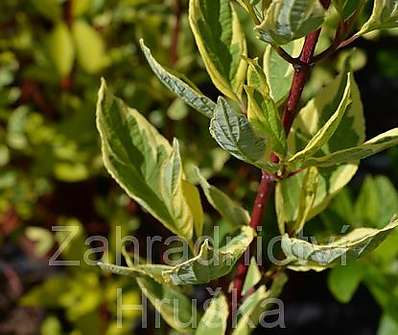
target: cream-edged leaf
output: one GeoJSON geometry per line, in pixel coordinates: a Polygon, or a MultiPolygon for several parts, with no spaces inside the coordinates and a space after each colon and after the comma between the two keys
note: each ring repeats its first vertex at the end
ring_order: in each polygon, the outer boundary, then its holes
{"type": "Polygon", "coordinates": [[[244,295],[249,292],[249,290],[255,287],[260,281],[262,277],[262,275],[254,257],[252,257],[250,261],[250,264],[247,272],[242,290],[242,294],[244,295]]]}
{"type": "Polygon", "coordinates": [[[372,13],[368,21],[362,26],[360,31],[355,36],[359,36],[377,29],[385,29],[394,28],[398,27],[398,0],[375,0],[372,13]]]}
{"type": "Polygon", "coordinates": [[[296,271],[306,271],[310,270],[321,271],[327,268],[338,264],[339,262],[345,264],[345,263],[359,258],[363,256],[374,249],[398,226],[398,222],[397,218],[393,218],[388,225],[381,229],[367,228],[358,228],[344,236],[328,244],[314,244],[304,240],[294,238],[290,238],[287,234],[283,235],[282,240],[282,249],[287,258],[287,267],[296,271]]]}
{"type": "Polygon", "coordinates": [[[278,108],[274,101],[269,96],[265,96],[252,87],[246,87],[246,91],[248,98],[248,105],[247,116],[250,124],[254,130],[257,136],[263,137],[269,144],[267,150],[276,153],[281,159],[286,155],[287,147],[287,142],[284,128],[282,122],[280,113],[278,108]]]}
{"type": "Polygon", "coordinates": [[[137,278],[137,282],[141,290],[154,307],[168,324],[171,327],[181,333],[186,334],[190,334],[194,333],[193,329],[191,328],[193,317],[197,317],[197,312],[194,308],[191,300],[176,288],[160,284],[149,278],[137,278]]]}
{"type": "Polygon", "coordinates": [[[145,46],[144,41],[140,40],[141,47],[149,65],[154,73],[165,86],[179,97],[186,103],[196,110],[209,118],[212,117],[216,104],[210,99],[205,96],[191,83],[186,79],[172,71],[167,69],[159,64],[153,57],[149,48],[145,46]]]}
{"type": "Polygon", "coordinates": [[[241,205],[232,199],[226,194],[222,191],[216,187],[208,183],[208,182],[201,174],[197,167],[194,172],[199,183],[207,199],[217,212],[219,212],[223,219],[229,223],[237,227],[245,225],[248,225],[250,218],[248,211],[241,207],[241,205]]]}
{"type": "MultiPolygon", "coordinates": [[[[347,77],[346,83],[347,83],[342,96],[339,104],[336,110],[319,130],[316,132],[303,149],[296,153],[289,159],[289,163],[293,164],[298,161],[303,161],[307,158],[313,156],[319,150],[328,143],[329,139],[334,135],[340,124],[346,111],[348,110],[350,105],[352,101],[351,94],[351,79],[347,77]]],[[[351,76],[350,72],[347,76],[351,76]]]]}
{"type": "Polygon", "coordinates": [[[229,312],[229,308],[227,300],[224,294],[222,293],[212,299],[209,305],[206,309],[204,314],[201,319],[196,330],[195,335],[224,335],[226,331],[227,327],[227,321],[229,312]]]}
{"type": "Polygon", "coordinates": [[[237,158],[251,164],[268,171],[277,171],[277,166],[271,163],[266,160],[266,144],[264,139],[255,135],[255,134],[247,119],[243,114],[235,112],[224,98],[220,97],[217,104],[214,115],[210,123],[210,133],[220,146],[226,151],[237,158]]]}
{"type": "Polygon", "coordinates": [[[319,157],[315,157],[307,159],[303,166],[312,166],[327,167],[341,164],[354,162],[376,154],[377,153],[397,145],[398,143],[398,128],[394,128],[371,139],[367,141],[363,144],[358,146],[342,150],[337,151],[325,156],[319,157]]]}
{"type": "MultiPolygon", "coordinates": [[[[360,145],[364,142],[365,134],[363,108],[358,87],[352,75],[348,75],[347,66],[345,70],[335,79],[326,86],[300,110],[288,139],[289,152],[293,154],[304,149],[311,140],[336,112],[346,91],[348,85],[350,89],[350,97],[351,101],[333,134],[314,156],[324,156],[332,152],[360,145]]],[[[348,183],[357,171],[358,161],[355,160],[339,166],[318,167],[318,185],[314,203],[308,215],[307,220],[311,219],[325,208],[336,193],[348,183]]],[[[283,211],[278,210],[278,221],[281,225],[293,223],[297,218],[301,192],[306,171],[302,171],[284,180],[278,182],[276,190],[276,208],[283,208],[283,211]],[[279,216],[283,212],[283,218],[279,216]]],[[[304,167],[303,161],[290,167],[292,172],[304,167]]]]}
{"type": "Polygon", "coordinates": [[[196,43],[208,73],[216,87],[224,94],[233,100],[240,101],[244,82],[246,75],[247,64],[243,57],[247,55],[246,41],[240,25],[238,17],[230,0],[191,0],[189,8],[189,17],[190,25],[194,35],[196,43]]]}
{"type": "Polygon", "coordinates": [[[128,267],[111,264],[100,262],[98,262],[98,266],[104,271],[113,273],[117,275],[127,276],[135,278],[145,276],[143,277],[148,277],[152,279],[161,284],[165,283],[165,280],[163,278],[162,273],[171,269],[173,267],[159,264],[129,264],[128,267]]]}
{"type": "Polygon", "coordinates": [[[255,236],[254,230],[247,226],[243,226],[238,234],[230,240],[227,244],[220,248],[215,248],[210,245],[208,240],[204,241],[197,256],[176,266],[169,270],[163,272],[163,277],[166,281],[174,285],[186,285],[190,284],[194,285],[207,283],[213,280],[226,275],[232,270],[235,264],[247,249],[255,236]]]}
{"type": "Polygon", "coordinates": [[[121,100],[112,95],[103,81],[99,94],[97,109],[97,125],[101,138],[103,158],[105,166],[110,174],[129,195],[174,233],[189,241],[192,237],[194,217],[183,193],[182,184],[184,180],[181,161],[176,141],[173,148],[143,116],[135,110],[130,108],[121,100]]]}
{"type": "Polygon", "coordinates": [[[324,20],[325,12],[321,4],[318,0],[276,0],[271,3],[269,8],[267,9],[264,20],[256,29],[259,33],[260,39],[270,44],[282,45],[294,40],[305,36],[310,32],[315,30],[321,26],[324,20]]]}
{"type": "MultiPolygon", "coordinates": [[[[276,52],[274,47],[268,44],[266,47],[263,60],[263,64],[264,70],[268,84],[271,98],[279,105],[283,102],[288,95],[291,87],[294,70],[293,66],[284,59],[276,52]]],[[[303,43],[303,39],[297,39],[283,46],[284,50],[293,57],[299,57],[303,43]]]]}

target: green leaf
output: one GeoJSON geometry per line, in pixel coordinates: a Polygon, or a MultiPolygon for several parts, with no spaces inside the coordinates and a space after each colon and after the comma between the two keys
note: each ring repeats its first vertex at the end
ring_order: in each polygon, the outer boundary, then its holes
{"type": "Polygon", "coordinates": [[[101,137],[103,158],[105,166],[110,174],[129,195],[174,233],[189,241],[191,239],[195,220],[183,191],[184,178],[181,161],[178,150],[178,144],[175,140],[174,149],[141,114],[125,105],[123,101],[113,96],[107,88],[105,81],[103,81],[99,94],[97,109],[97,126],[101,137]]]}
{"type": "Polygon", "coordinates": [[[220,97],[217,104],[214,115],[210,123],[210,132],[213,137],[221,147],[232,155],[239,159],[268,171],[276,171],[276,165],[266,161],[265,141],[255,135],[247,119],[243,114],[235,112],[224,98],[220,97]]]}
{"type": "Polygon", "coordinates": [[[387,29],[394,28],[398,27],[398,0],[378,0],[374,2],[373,10],[371,16],[367,22],[363,25],[361,29],[355,36],[359,36],[377,29],[387,29]]]}
{"type": "MultiPolygon", "coordinates": [[[[272,45],[267,45],[264,54],[263,65],[269,88],[271,97],[278,105],[282,103],[288,95],[291,86],[294,70],[293,66],[285,60],[277,53],[272,45]]],[[[283,49],[293,57],[298,57],[301,51],[303,43],[303,39],[297,39],[285,45],[283,49]]]]}
{"type": "Polygon", "coordinates": [[[259,310],[263,310],[265,309],[263,305],[265,300],[269,297],[270,293],[266,289],[264,285],[263,285],[254,292],[247,297],[239,308],[238,313],[241,316],[237,324],[235,329],[233,330],[232,335],[249,335],[253,330],[259,321],[256,317],[259,310]]]}
{"type": "Polygon", "coordinates": [[[268,150],[277,153],[281,159],[285,156],[287,148],[287,144],[285,132],[282,123],[281,116],[277,107],[273,100],[269,97],[262,95],[258,91],[251,87],[246,87],[246,91],[248,96],[248,110],[247,112],[249,123],[252,127],[258,136],[265,138],[270,144],[268,150]]]}
{"type": "Polygon", "coordinates": [[[67,76],[71,71],[74,63],[75,55],[75,51],[73,42],[72,37],[68,28],[65,23],[60,22],[56,25],[51,33],[50,33],[48,41],[49,49],[49,55],[58,73],[62,77],[67,76]]]}
{"type": "Polygon", "coordinates": [[[351,84],[352,80],[350,78],[351,74],[349,72],[343,95],[338,106],[336,110],[325,123],[313,136],[306,145],[304,149],[296,153],[288,161],[291,165],[298,161],[304,161],[318,152],[323,146],[327,145],[330,139],[336,132],[346,112],[348,111],[352,101],[351,94],[351,84]]]}
{"type": "Polygon", "coordinates": [[[165,283],[162,274],[163,272],[171,269],[173,267],[159,264],[131,264],[127,267],[110,264],[104,263],[102,262],[98,262],[98,266],[104,271],[113,273],[119,275],[133,277],[135,278],[144,276],[149,277],[157,282],[161,284],[165,283]]]}
{"type": "Polygon", "coordinates": [[[253,60],[248,58],[246,58],[246,59],[248,63],[247,80],[247,85],[252,88],[257,90],[259,92],[265,97],[269,97],[269,93],[270,91],[265,73],[263,69],[260,66],[257,58],[253,60]]]}
{"type": "Polygon", "coordinates": [[[329,289],[337,300],[341,303],[348,303],[351,299],[358,287],[363,277],[362,265],[357,262],[344,266],[339,266],[335,267],[329,272],[328,277],[328,285],[329,289]]]}
{"type": "Polygon", "coordinates": [[[254,328],[259,322],[262,318],[262,315],[267,309],[270,305],[267,301],[267,299],[274,299],[279,297],[283,288],[287,281],[287,276],[282,272],[280,272],[275,275],[272,284],[269,290],[266,290],[265,286],[262,286],[255,291],[246,298],[239,308],[238,313],[240,317],[238,320],[238,324],[232,333],[232,335],[248,335],[252,333],[254,328]]]}
{"type": "Polygon", "coordinates": [[[76,20],[72,27],[73,38],[75,42],[77,53],[77,58],[80,66],[87,72],[91,74],[97,73],[103,69],[108,63],[108,59],[106,54],[106,50],[105,43],[101,35],[93,28],[83,20],[76,20]]]}
{"type": "MultiPolygon", "coordinates": [[[[189,326],[192,322],[193,318],[192,311],[193,308],[191,300],[187,298],[184,294],[175,288],[160,284],[148,278],[137,278],[137,282],[143,293],[168,324],[169,326],[178,331],[185,334],[188,333],[190,334],[194,332],[189,326]]],[[[193,315],[197,315],[197,312],[193,315]]]]}
{"type": "Polygon", "coordinates": [[[381,176],[367,176],[363,183],[357,200],[354,208],[355,218],[364,225],[377,228],[386,224],[393,215],[398,212],[398,194],[394,186],[387,177],[381,176]]]}
{"type": "Polygon", "coordinates": [[[243,284],[242,294],[245,295],[252,288],[257,284],[259,283],[262,277],[261,273],[254,257],[252,257],[250,263],[247,274],[245,278],[244,285],[243,284]]]}
{"type": "Polygon", "coordinates": [[[209,202],[220,214],[227,222],[235,226],[239,227],[243,225],[248,225],[250,218],[249,213],[238,203],[233,200],[226,194],[213,185],[209,184],[206,180],[201,174],[198,168],[195,168],[194,172],[206,197],[209,202]]]}
{"type": "Polygon", "coordinates": [[[255,235],[255,233],[253,229],[247,226],[243,226],[240,231],[240,233],[231,240],[224,246],[220,248],[214,248],[209,245],[209,241],[205,240],[200,249],[199,254],[195,257],[174,267],[171,269],[163,272],[163,276],[166,282],[170,282],[174,285],[203,284],[226,275],[232,270],[236,262],[243,254],[249,246],[255,235]]]}
{"type": "MultiPolygon", "coordinates": [[[[310,141],[335,113],[339,106],[347,86],[350,86],[352,103],[348,106],[337,128],[326,144],[322,146],[317,155],[321,156],[332,152],[363,144],[365,137],[365,132],[363,110],[359,90],[352,75],[348,75],[346,62],[345,69],[339,76],[320,91],[299,113],[294,123],[293,128],[288,138],[289,152],[294,153],[304,149],[310,141]],[[350,79],[350,84],[346,83],[350,79]]],[[[317,168],[319,182],[313,207],[308,214],[307,221],[323,211],[330,201],[351,179],[356,174],[358,162],[354,160],[340,166],[333,166],[322,168],[317,168]]],[[[284,223],[295,222],[297,218],[301,192],[306,171],[305,170],[277,183],[276,192],[276,208],[283,208],[283,211],[278,211],[278,215],[280,226],[284,223]],[[283,212],[283,218],[279,214],[283,212]]],[[[290,171],[294,172],[304,167],[300,163],[290,167],[290,171]]]]}
{"type": "Polygon", "coordinates": [[[189,81],[181,76],[170,70],[167,70],[158,63],[153,57],[149,48],[146,47],[142,39],[140,41],[141,47],[148,62],[152,70],[162,83],[171,91],[181,98],[185,102],[193,108],[208,117],[211,118],[213,114],[216,104],[210,99],[205,96],[189,81]]]}
{"type": "Polygon", "coordinates": [[[335,165],[354,162],[376,154],[377,153],[392,147],[398,144],[398,128],[394,128],[367,141],[363,144],[358,146],[343,150],[340,150],[324,156],[318,158],[318,157],[309,158],[304,164],[304,166],[313,166],[326,167],[330,166],[335,165]]]}
{"type": "Polygon", "coordinates": [[[247,50],[245,38],[239,23],[238,17],[230,0],[190,0],[189,17],[190,23],[198,48],[207,70],[214,84],[220,91],[233,100],[240,101],[243,85],[246,75],[246,70],[247,66],[246,61],[241,57],[247,55],[247,50]]]}
{"type": "Polygon", "coordinates": [[[256,28],[260,36],[260,39],[268,43],[279,45],[285,44],[291,41],[305,36],[310,32],[315,30],[321,26],[324,20],[325,12],[321,4],[318,0],[277,0],[272,2],[265,15],[264,21],[258,26],[256,28]]]}
{"type": "Polygon", "coordinates": [[[211,300],[210,305],[206,309],[204,314],[200,321],[197,329],[194,335],[224,335],[226,331],[227,326],[227,322],[229,311],[228,303],[226,297],[222,294],[221,294],[211,300]]]}
{"type": "Polygon", "coordinates": [[[295,223],[292,228],[293,234],[296,234],[302,230],[304,226],[308,219],[309,215],[312,209],[316,198],[316,194],[318,186],[319,180],[319,175],[317,169],[313,168],[309,168],[304,177],[300,198],[298,210],[297,219],[295,223]]]}
{"type": "Polygon", "coordinates": [[[358,10],[363,6],[364,2],[364,0],[333,0],[333,3],[338,12],[343,20],[347,20],[348,19],[358,10]]]}
{"type": "Polygon", "coordinates": [[[181,263],[174,266],[153,264],[136,264],[124,253],[128,267],[120,266],[99,262],[98,265],[105,271],[111,272],[120,275],[135,277],[148,277],[161,284],[184,285],[195,285],[204,284],[224,276],[230,272],[237,261],[247,249],[254,238],[255,234],[254,230],[246,225],[240,229],[240,233],[230,240],[227,244],[220,248],[211,247],[207,238],[200,247],[198,255],[181,263]]]}
{"type": "Polygon", "coordinates": [[[288,268],[297,271],[306,271],[310,270],[321,271],[327,268],[342,262],[351,261],[363,256],[377,247],[393,230],[398,224],[398,220],[394,217],[387,226],[381,229],[365,228],[358,228],[329,244],[313,244],[304,240],[294,238],[290,238],[287,234],[283,235],[282,240],[282,248],[287,258],[287,264],[288,268]]]}

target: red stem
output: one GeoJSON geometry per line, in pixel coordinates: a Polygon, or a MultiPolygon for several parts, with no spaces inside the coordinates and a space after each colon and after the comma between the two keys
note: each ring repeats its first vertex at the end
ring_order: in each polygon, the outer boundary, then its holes
{"type": "MultiPolygon", "coordinates": [[[[299,58],[300,64],[295,66],[295,72],[293,78],[292,83],[287,102],[282,115],[282,120],[286,134],[288,134],[296,116],[297,110],[305,84],[307,80],[311,70],[312,59],[315,51],[316,45],[320,35],[321,29],[312,32],[307,35],[299,58]]],[[[270,174],[263,171],[261,181],[258,188],[249,226],[256,230],[262,223],[264,212],[271,194],[275,186],[275,178],[270,174]]],[[[234,279],[232,285],[232,294],[236,294],[236,298],[231,299],[231,306],[232,314],[236,312],[242,296],[242,289],[248,269],[248,265],[245,261],[245,257],[242,257],[238,263],[234,279]]],[[[331,0],[323,0],[321,1],[326,9],[329,5],[331,0]]],[[[274,161],[275,156],[273,154],[271,158],[274,161]]]]}
{"type": "Polygon", "coordinates": [[[303,48],[300,56],[300,60],[303,65],[295,67],[295,71],[289,95],[283,114],[282,119],[286,134],[288,134],[296,115],[297,109],[304,87],[309,75],[311,69],[312,57],[313,57],[317,41],[318,41],[320,33],[320,28],[318,30],[310,33],[306,36],[303,48]]]}
{"type": "MultiPolygon", "coordinates": [[[[270,196],[274,189],[275,183],[275,178],[270,174],[264,171],[263,171],[260,183],[257,192],[249,225],[255,230],[261,225],[263,216],[270,196]]],[[[235,294],[237,298],[231,300],[238,302],[242,294],[242,290],[248,267],[245,256],[243,256],[238,263],[235,275],[233,282],[233,294],[235,294]]],[[[231,306],[233,311],[236,311],[237,306],[231,306]]]]}

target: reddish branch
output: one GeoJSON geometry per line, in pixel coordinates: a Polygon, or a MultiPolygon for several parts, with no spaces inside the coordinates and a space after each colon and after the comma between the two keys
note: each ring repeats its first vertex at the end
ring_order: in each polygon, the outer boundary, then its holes
{"type": "MultiPolygon", "coordinates": [[[[299,103],[304,87],[310,73],[313,61],[313,58],[316,46],[321,30],[313,31],[307,35],[299,58],[299,62],[294,63],[295,70],[287,102],[283,111],[282,118],[285,131],[288,134],[295,119],[299,103]]],[[[250,226],[256,230],[262,223],[264,212],[271,194],[275,186],[275,178],[270,174],[263,171],[261,181],[258,188],[256,197],[250,221],[250,226]]],[[[232,286],[232,294],[236,294],[236,298],[231,298],[231,311],[235,313],[242,297],[242,288],[248,270],[248,266],[243,256],[238,264],[232,286]]],[[[322,5],[327,9],[330,4],[330,0],[321,0],[322,5]]]]}

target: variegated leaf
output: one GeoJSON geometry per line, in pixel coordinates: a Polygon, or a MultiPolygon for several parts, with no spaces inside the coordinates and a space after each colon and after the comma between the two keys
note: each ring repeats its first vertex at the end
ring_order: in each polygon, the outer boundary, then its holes
{"type": "Polygon", "coordinates": [[[198,48],[207,70],[214,84],[220,91],[233,100],[240,101],[244,82],[246,75],[247,64],[243,57],[247,55],[246,41],[239,22],[238,17],[230,0],[190,0],[189,17],[190,23],[198,48]]]}
{"type": "Polygon", "coordinates": [[[305,36],[310,32],[315,30],[321,26],[324,20],[325,12],[321,4],[318,0],[274,0],[266,12],[264,20],[256,29],[260,35],[260,39],[273,45],[282,45],[294,40],[305,36]]]}
{"type": "Polygon", "coordinates": [[[398,225],[398,220],[394,217],[390,223],[381,229],[365,228],[358,228],[329,244],[314,244],[304,240],[294,238],[290,238],[287,234],[283,235],[282,240],[282,248],[287,258],[288,268],[297,271],[306,271],[310,270],[321,271],[327,268],[335,265],[340,262],[344,264],[363,256],[377,247],[398,225]]]}
{"type": "Polygon", "coordinates": [[[110,174],[129,195],[174,233],[189,241],[192,237],[194,222],[202,219],[193,217],[200,211],[192,211],[193,205],[192,201],[196,202],[194,208],[200,208],[198,196],[187,200],[183,184],[189,182],[184,179],[181,161],[178,150],[178,144],[175,140],[174,149],[141,114],[125,105],[123,101],[111,95],[104,80],[99,93],[97,112],[97,126],[101,137],[103,158],[105,166],[110,174]]]}
{"type": "Polygon", "coordinates": [[[168,324],[172,328],[183,334],[191,334],[194,332],[192,326],[193,318],[198,316],[198,312],[194,308],[191,300],[176,288],[160,284],[149,278],[137,278],[137,282],[140,288],[143,293],[168,324]]]}
{"type": "Polygon", "coordinates": [[[202,93],[187,79],[171,70],[168,70],[160,65],[153,57],[149,48],[145,46],[144,41],[140,40],[141,47],[146,58],[152,70],[159,79],[168,89],[174,93],[190,106],[209,118],[212,118],[216,104],[202,93]]]}
{"type": "Polygon", "coordinates": [[[377,29],[385,29],[394,28],[398,27],[398,0],[374,0],[373,10],[371,16],[367,22],[363,25],[361,29],[356,35],[359,36],[377,29]]]}
{"type": "Polygon", "coordinates": [[[212,299],[209,306],[206,309],[204,314],[200,320],[198,327],[196,330],[195,335],[224,335],[226,331],[227,327],[227,321],[229,312],[229,308],[227,300],[224,294],[222,293],[212,299]]]}
{"type": "Polygon", "coordinates": [[[265,140],[255,135],[247,119],[243,114],[235,112],[224,98],[219,98],[215,112],[210,124],[210,132],[213,137],[222,148],[237,158],[251,164],[268,171],[277,171],[277,165],[268,162],[266,155],[266,147],[265,140]]]}

